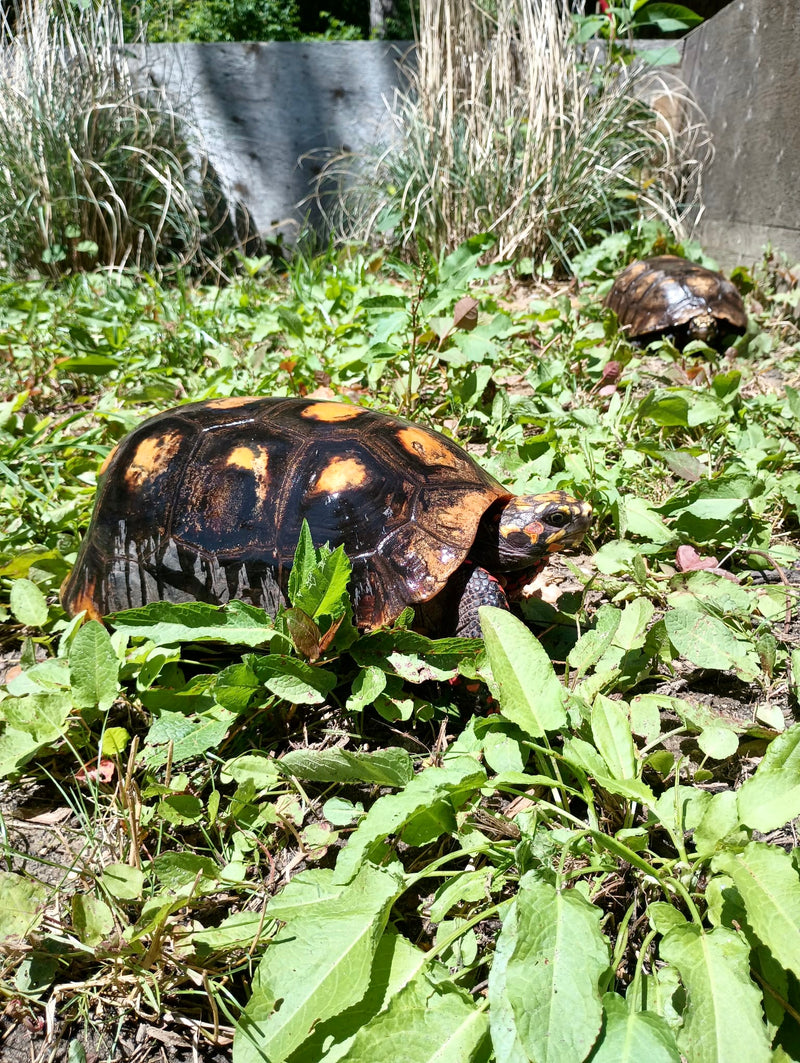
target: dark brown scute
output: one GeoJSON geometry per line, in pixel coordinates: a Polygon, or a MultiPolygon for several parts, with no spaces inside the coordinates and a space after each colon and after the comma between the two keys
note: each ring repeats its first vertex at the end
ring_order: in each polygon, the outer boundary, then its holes
{"type": "Polygon", "coordinates": [[[629,336],[634,338],[665,333],[685,325],[698,314],[708,313],[720,323],[720,331],[724,333],[743,333],[747,325],[747,316],[741,296],[735,286],[720,274],[676,256],[666,255],[633,262],[618,275],[603,304],[615,311],[620,326],[625,327],[629,336]]]}
{"type": "Polygon", "coordinates": [[[308,521],[315,544],[344,545],[353,565],[352,594],[357,623],[367,629],[391,621],[408,605],[434,597],[467,556],[484,511],[509,494],[454,443],[438,433],[365,408],[301,399],[236,398],[182,406],[151,418],[120,443],[103,476],[91,524],[74,570],[62,592],[65,609],[73,613],[90,605],[98,615],[159,600],[224,602],[237,596],[274,612],[284,593],[303,518],[308,521]]]}

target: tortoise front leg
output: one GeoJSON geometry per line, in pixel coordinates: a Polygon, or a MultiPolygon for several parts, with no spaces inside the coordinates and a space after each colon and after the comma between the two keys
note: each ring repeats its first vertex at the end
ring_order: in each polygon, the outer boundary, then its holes
{"type": "Polygon", "coordinates": [[[478,612],[479,606],[490,605],[505,609],[510,607],[504,590],[497,578],[484,568],[475,565],[469,572],[457,603],[458,615],[456,636],[479,639],[482,635],[478,612]]]}

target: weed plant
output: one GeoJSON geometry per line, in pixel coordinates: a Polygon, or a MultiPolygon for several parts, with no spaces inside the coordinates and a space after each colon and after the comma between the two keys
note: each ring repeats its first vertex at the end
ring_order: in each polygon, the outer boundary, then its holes
{"type": "Polygon", "coordinates": [[[405,1063],[641,1063],[799,1060],[800,887],[794,822],[800,813],[798,585],[800,294],[796,271],[774,262],[757,271],[735,271],[751,312],[750,329],[724,357],[700,344],[679,354],[667,340],[633,349],[601,305],[612,272],[635,254],[685,250],[648,226],[610,237],[574,260],[581,284],[524,286],[487,262],[497,239],[482,234],[422,268],[353,252],[295,264],[282,282],[258,259],[243,262],[245,276],[220,291],[89,272],[54,283],[7,281],[0,285],[0,784],[0,931],[3,1058],[156,1061],[166,1044],[177,1057],[327,1063],[398,1059],[405,1063]],[[359,634],[349,622],[348,559],[300,537],[289,592],[292,607],[275,619],[248,605],[154,604],[98,622],[64,616],[56,595],[85,529],[103,458],[144,416],[184,401],[254,394],[323,395],[408,413],[457,437],[512,491],[565,488],[593,501],[597,517],[588,551],[549,564],[520,613],[483,609],[483,640],[428,639],[405,625],[359,634]],[[496,711],[487,714],[455,700],[456,676],[489,686],[496,711]]]}
{"type": "Polygon", "coordinates": [[[330,158],[319,177],[318,199],[337,231],[347,236],[387,239],[413,253],[419,240],[437,250],[452,249],[477,231],[496,232],[498,256],[528,256],[537,264],[548,258],[568,267],[573,255],[606,233],[621,230],[642,219],[657,219],[677,235],[696,195],[705,140],[700,121],[684,92],[640,66],[606,60],[604,51],[587,52],[578,44],[567,6],[556,0],[503,0],[487,7],[473,0],[422,0],[415,64],[409,67],[410,86],[395,102],[388,146],[330,158]]]}
{"type": "Polygon", "coordinates": [[[0,33],[0,99],[0,258],[18,275],[32,270],[51,276],[95,266],[162,269],[191,262],[199,253],[204,230],[186,125],[163,95],[134,86],[124,52],[121,14],[116,0],[77,5],[64,0],[21,0],[13,29],[6,23],[0,33]]]}

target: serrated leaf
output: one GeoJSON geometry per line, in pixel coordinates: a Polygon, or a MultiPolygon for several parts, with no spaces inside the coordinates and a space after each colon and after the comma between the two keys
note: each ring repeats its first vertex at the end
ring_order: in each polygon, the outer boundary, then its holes
{"type": "Polygon", "coordinates": [[[2,900],[0,907],[0,941],[13,937],[23,939],[41,922],[43,911],[49,892],[45,886],[29,878],[10,872],[0,871],[0,896],[2,900]]]}
{"type": "Polygon", "coordinates": [[[681,655],[700,667],[722,670],[735,669],[744,677],[745,672],[752,680],[758,673],[758,667],[754,665],[748,667],[744,657],[751,648],[750,644],[737,637],[724,622],[708,614],[688,609],[672,609],[665,614],[664,621],[669,639],[681,655]]]}
{"type": "Polygon", "coordinates": [[[31,627],[40,627],[46,623],[48,618],[48,606],[44,595],[37,585],[25,578],[15,580],[11,585],[9,601],[12,613],[19,623],[31,627]]]}
{"type": "MultiPolygon", "coordinates": [[[[521,881],[515,904],[517,911],[514,946],[504,972],[505,988],[511,1008],[518,1042],[530,1059],[542,1063],[573,1063],[586,1058],[601,1029],[602,1008],[598,983],[609,962],[608,946],[600,930],[602,911],[590,903],[576,890],[560,890],[548,883],[529,876],[521,881]]],[[[506,920],[499,936],[512,932],[512,926],[506,920]]],[[[492,993],[493,970],[488,978],[492,993]]]]}
{"type": "Polygon", "coordinates": [[[756,771],[755,775],[743,783],[738,792],[737,801],[741,823],[765,833],[784,825],[800,814],[800,724],[796,724],[772,741],[756,771]]]}
{"type": "Polygon", "coordinates": [[[77,708],[98,708],[101,712],[111,707],[119,692],[119,661],[112,645],[108,631],[94,619],[85,623],[76,633],[69,649],[69,665],[73,702],[77,708]]]}
{"type": "Polygon", "coordinates": [[[714,860],[714,867],[731,876],[743,900],[750,925],[755,934],[783,967],[800,977],[800,877],[789,855],[777,846],[752,841],[738,854],[727,852],[720,853],[714,860]]]}
{"type": "Polygon", "coordinates": [[[265,1060],[284,1060],[305,1042],[315,1026],[357,1004],[368,990],[373,962],[391,905],[401,887],[394,875],[370,866],[363,869],[353,881],[329,896],[324,905],[301,909],[271,941],[257,970],[252,995],[241,1018],[234,1037],[233,1063],[261,1063],[265,1060]]]}
{"type": "Polygon", "coordinates": [[[333,673],[286,655],[273,654],[259,658],[254,664],[254,669],[259,678],[270,692],[293,704],[321,704],[337,684],[337,678],[333,673]]]}
{"type": "Polygon", "coordinates": [[[414,835],[413,828],[422,825],[426,840],[431,840],[448,829],[455,829],[455,809],[486,782],[486,774],[480,766],[469,758],[462,758],[457,763],[441,768],[429,768],[418,774],[398,793],[383,796],[376,801],[350,837],[346,846],[339,855],[335,871],[336,882],[349,881],[373,848],[392,834],[411,830],[414,840],[406,839],[411,844],[422,844],[420,838],[414,835]]]}
{"type": "Polygon", "coordinates": [[[339,748],[294,750],[284,755],[277,763],[282,770],[298,779],[310,781],[347,783],[360,782],[389,787],[401,787],[406,785],[414,775],[413,766],[410,756],[405,750],[393,746],[370,753],[353,752],[339,748]]]}
{"type": "Polygon", "coordinates": [[[601,1037],[592,1054],[592,1063],[656,1063],[679,1063],[680,1056],[674,1036],[664,1018],[652,1012],[630,1011],[622,998],[615,993],[608,993],[603,998],[604,1024],[601,1037]]]}
{"type": "Polygon", "coordinates": [[[694,1063],[716,1063],[745,1060],[749,1063],[769,1063],[771,1056],[766,1027],[762,1017],[760,992],[750,977],[750,949],[747,943],[733,931],[719,927],[705,933],[695,924],[670,929],[661,942],[660,953],[662,959],[677,968],[687,993],[687,1002],[683,1026],[678,1036],[679,1046],[684,1055],[694,1063]]]}
{"type": "Polygon", "coordinates": [[[200,641],[215,641],[251,647],[264,645],[276,635],[273,620],[262,610],[239,601],[232,601],[222,607],[199,602],[176,603],[156,602],[139,608],[118,612],[111,617],[114,628],[129,637],[146,638],[161,646],[200,641]]]}
{"type": "Polygon", "coordinates": [[[401,1060],[405,1063],[466,1063],[485,1058],[484,1048],[490,1023],[484,1011],[476,1007],[469,995],[449,982],[435,982],[422,970],[390,999],[386,1009],[359,1030],[346,1054],[341,1057],[342,1063],[374,1063],[378,1060],[401,1060]]]}
{"type": "Polygon", "coordinates": [[[546,733],[563,727],[566,722],[565,691],[554,670],[551,660],[539,642],[524,625],[509,612],[492,606],[482,606],[479,611],[486,651],[496,686],[501,715],[519,727],[530,737],[543,737],[546,733]]]}

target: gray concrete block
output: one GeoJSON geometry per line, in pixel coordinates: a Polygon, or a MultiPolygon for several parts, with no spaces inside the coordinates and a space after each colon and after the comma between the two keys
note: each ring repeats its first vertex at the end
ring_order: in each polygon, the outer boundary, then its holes
{"type": "Polygon", "coordinates": [[[713,139],[714,157],[703,178],[704,212],[699,221],[696,235],[706,250],[726,268],[758,260],[767,242],[794,261],[800,261],[800,46],[800,2],[796,0],[734,0],[717,15],[691,32],[684,41],[682,76],[705,114],[713,139]]]}
{"type": "Polygon", "coordinates": [[[405,47],[391,42],[314,42],[295,42],[153,45],[131,49],[136,76],[162,88],[190,114],[202,135],[204,151],[234,212],[245,206],[259,232],[273,240],[279,233],[291,241],[305,212],[315,221],[315,205],[297,206],[309,193],[321,160],[308,152],[354,150],[392,135],[387,107],[403,79],[397,66],[405,47]]]}

